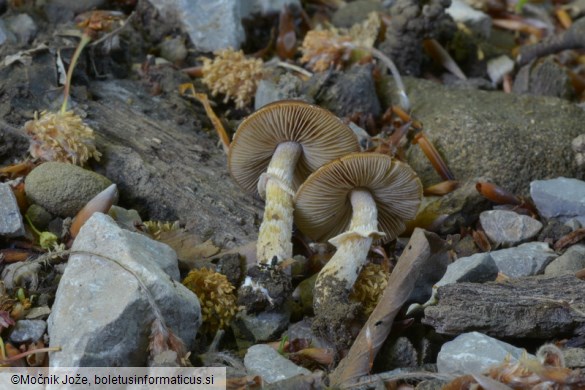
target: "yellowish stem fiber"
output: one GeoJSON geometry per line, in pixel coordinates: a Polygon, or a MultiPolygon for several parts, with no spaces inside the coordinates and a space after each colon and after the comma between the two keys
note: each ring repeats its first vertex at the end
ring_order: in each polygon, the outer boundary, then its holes
{"type": "Polygon", "coordinates": [[[302,150],[300,144],[293,142],[286,142],[278,145],[267,170],[259,182],[259,192],[265,196],[265,206],[263,219],[260,229],[257,244],[257,260],[259,264],[265,264],[276,265],[287,259],[292,257],[292,249],[293,201],[294,191],[292,187],[294,171],[302,150]]]}

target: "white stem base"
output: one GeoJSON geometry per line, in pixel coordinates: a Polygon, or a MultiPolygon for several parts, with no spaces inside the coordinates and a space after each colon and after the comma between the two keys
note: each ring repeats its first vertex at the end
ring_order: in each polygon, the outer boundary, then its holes
{"type": "Polygon", "coordinates": [[[294,192],[292,185],[294,171],[302,151],[300,144],[293,142],[286,142],[278,145],[275,151],[266,173],[261,178],[258,185],[259,192],[266,200],[263,219],[260,229],[257,244],[257,264],[278,264],[287,259],[292,257],[292,249],[293,201],[294,192]]]}
{"type": "Polygon", "coordinates": [[[377,230],[377,208],[374,200],[370,192],[366,190],[354,190],[351,194],[351,201],[353,212],[350,226],[348,231],[332,238],[329,242],[337,247],[336,253],[323,268],[317,277],[314,296],[314,310],[318,311],[320,307],[326,307],[331,300],[346,299],[367,260],[367,255],[373,240],[385,235],[377,230]]]}

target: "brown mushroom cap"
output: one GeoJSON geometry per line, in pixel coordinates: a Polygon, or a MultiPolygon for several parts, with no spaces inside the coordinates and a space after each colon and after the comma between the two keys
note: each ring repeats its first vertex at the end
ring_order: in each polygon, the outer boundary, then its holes
{"type": "Polygon", "coordinates": [[[352,208],[350,200],[351,191],[355,189],[368,189],[377,205],[379,229],[385,233],[384,241],[392,240],[405,229],[405,221],[413,219],[416,215],[422,196],[422,185],[416,173],[406,164],[392,159],[386,155],[371,153],[353,153],[323,166],[312,174],[299,188],[295,197],[295,222],[301,231],[317,241],[324,241],[343,233],[348,229],[352,215],[352,208]]]}
{"type": "Polygon", "coordinates": [[[283,100],[266,105],[246,118],[239,126],[230,147],[228,158],[229,169],[236,182],[244,189],[249,192],[255,192],[260,175],[266,171],[275,150],[279,143],[291,141],[300,143],[303,151],[295,170],[293,188],[297,188],[309,174],[324,164],[347,153],[359,151],[359,146],[357,138],[351,129],[332,113],[318,106],[295,100],[283,100]]]}

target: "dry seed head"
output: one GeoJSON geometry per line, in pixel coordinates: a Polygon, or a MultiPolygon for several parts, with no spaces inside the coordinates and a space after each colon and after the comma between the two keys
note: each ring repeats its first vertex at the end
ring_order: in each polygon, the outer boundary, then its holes
{"type": "Polygon", "coordinates": [[[235,287],[230,283],[225,275],[216,272],[205,268],[192,270],[182,282],[189,289],[196,294],[200,301],[202,314],[202,329],[214,335],[217,330],[225,328],[229,325],[232,318],[236,312],[236,297],[234,293],[235,287]]]}
{"type": "Polygon", "coordinates": [[[350,295],[350,300],[362,303],[363,315],[368,316],[372,313],[384,291],[387,285],[389,277],[389,273],[385,271],[381,265],[369,263],[361,271],[350,295]]]}
{"type": "Polygon", "coordinates": [[[336,31],[328,30],[311,30],[306,35],[301,47],[303,55],[300,59],[301,63],[306,63],[309,68],[316,72],[326,71],[332,64],[336,67],[340,67],[342,63],[348,60],[352,49],[345,44],[351,43],[351,37],[338,35],[336,31]]]}
{"type": "Polygon", "coordinates": [[[225,95],[224,103],[231,99],[235,101],[236,107],[243,108],[251,102],[258,85],[264,74],[263,63],[261,59],[246,58],[243,51],[235,51],[232,49],[225,49],[215,53],[216,57],[212,60],[207,58],[203,58],[202,79],[203,83],[211,89],[213,97],[220,93],[225,95]]]}
{"type": "Polygon", "coordinates": [[[161,233],[175,231],[180,230],[180,225],[179,221],[170,222],[156,221],[144,221],[143,224],[146,228],[146,232],[152,236],[156,240],[160,240],[161,233]]]}
{"type": "Polygon", "coordinates": [[[24,130],[30,138],[30,143],[29,152],[33,158],[37,158],[46,161],[58,161],[71,163],[82,166],[91,158],[99,161],[101,153],[96,150],[94,133],[92,129],[84,123],[80,117],[71,111],[67,111],[63,113],[42,111],[40,116],[36,112],[34,119],[25,123],[24,130]]]}

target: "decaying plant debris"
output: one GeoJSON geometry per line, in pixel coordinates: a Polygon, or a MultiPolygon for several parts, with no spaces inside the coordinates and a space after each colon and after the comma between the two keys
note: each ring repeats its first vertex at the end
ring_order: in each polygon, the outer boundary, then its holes
{"type": "MultiPolygon", "coordinates": [[[[69,257],[101,259],[136,283],[146,298],[149,318],[143,364],[227,366],[229,388],[259,388],[265,378],[252,372],[240,359],[254,344],[267,344],[292,363],[309,369],[311,373],[285,380],[293,388],[414,388],[426,380],[436,381],[436,388],[583,388],[585,373],[564,363],[564,348],[583,348],[582,333],[585,311],[580,295],[583,270],[564,275],[515,278],[500,272],[494,282],[456,283],[433,289],[449,265],[460,259],[500,249],[477,220],[486,209],[506,209],[544,223],[543,233],[528,240],[549,243],[558,256],[583,242],[584,228],[563,228],[548,220],[526,194],[529,189],[492,182],[489,177],[468,181],[451,168],[444,148],[437,147],[418,114],[424,91],[410,94],[407,74],[440,83],[510,92],[522,69],[528,81],[555,68],[565,90],[552,93],[582,103],[585,83],[581,11],[551,2],[549,11],[535,4],[507,2],[478,4],[502,40],[492,39],[448,14],[449,1],[308,0],[250,14],[242,21],[246,34],[240,46],[200,51],[177,14],[172,20],[153,0],[103,1],[96,10],[79,10],[71,6],[11,0],[0,6],[0,34],[7,23],[7,38],[0,46],[0,184],[10,188],[10,200],[23,220],[24,234],[0,234],[0,366],[49,366],[49,356],[61,347],[49,345],[50,333],[33,342],[14,342],[10,335],[17,324],[37,309],[50,310],[69,257]],[[124,229],[174,249],[182,282],[202,304],[196,347],[190,349],[170,326],[143,277],[114,256],[75,248],[75,242],[94,213],[108,214],[124,229]],[[351,195],[340,196],[343,204],[328,212],[324,204],[333,202],[330,190],[319,187],[316,198],[305,199],[310,172],[348,160],[350,152],[359,158],[378,156],[413,173],[395,178],[397,196],[376,206],[394,212],[379,223],[371,206],[360,213],[351,195]],[[40,216],[28,193],[28,173],[49,160],[72,164],[105,176],[112,184],[69,216],[40,216]],[[458,335],[477,330],[523,346],[536,355],[504,360],[484,371],[457,375],[432,372],[441,345],[458,335]],[[427,158],[423,164],[435,172],[418,215],[414,217],[422,189],[416,171],[406,166],[415,149],[427,158]],[[412,372],[397,372],[383,360],[400,338],[411,344],[412,372]],[[336,276],[351,273],[351,283],[332,286],[315,276],[341,259],[336,276]],[[38,30],[28,37],[9,23],[16,17],[30,17],[38,30]],[[338,222],[319,222],[342,214],[347,222],[354,216],[353,230],[338,222]],[[394,200],[409,192],[417,197],[408,206],[394,200]],[[418,311],[406,312],[408,304],[426,302],[418,311]],[[336,245],[346,239],[360,246],[359,257],[351,245],[336,245]],[[273,327],[263,335],[254,332],[266,324],[273,327]],[[349,270],[348,254],[360,265],[349,270]],[[297,325],[306,332],[292,336],[297,325]],[[531,319],[511,324],[509,318],[531,319]]],[[[353,172],[338,174],[343,184],[352,180],[352,193],[363,195],[374,203],[384,198],[353,172]]],[[[571,166],[566,155],[549,164],[555,167],[571,166]]],[[[389,172],[369,172],[375,182],[389,172]]],[[[529,128],[531,112],[522,112],[523,120],[529,128]]]]}

